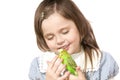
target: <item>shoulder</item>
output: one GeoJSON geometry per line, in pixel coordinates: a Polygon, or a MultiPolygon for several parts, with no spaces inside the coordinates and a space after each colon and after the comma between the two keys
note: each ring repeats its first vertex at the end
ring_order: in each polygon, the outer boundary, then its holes
{"type": "Polygon", "coordinates": [[[111,55],[110,53],[103,51],[101,53],[101,57],[99,67],[97,71],[94,71],[93,75],[91,72],[87,72],[87,75],[86,75],[89,80],[90,77],[90,80],[109,80],[109,79],[114,77],[118,74],[119,70],[119,69],[118,65],[114,59],[111,55]]]}
{"type": "Polygon", "coordinates": [[[115,60],[110,53],[103,51],[102,50],[102,55],[100,65],[101,74],[103,75],[107,75],[105,76],[109,78],[116,76],[119,70],[118,64],[117,64],[115,60]]]}
{"type": "Polygon", "coordinates": [[[40,57],[36,57],[32,60],[31,65],[32,67],[33,65],[36,66],[38,65],[38,58],[40,57]]]}
{"type": "Polygon", "coordinates": [[[116,61],[115,60],[110,53],[103,51],[102,50],[101,62],[101,66],[105,65],[103,64],[109,64],[107,65],[112,66],[112,64],[117,65],[116,61]]]}
{"type": "Polygon", "coordinates": [[[43,80],[45,79],[45,75],[47,67],[47,61],[50,60],[52,59],[50,58],[52,58],[56,55],[54,53],[48,52],[43,52],[45,53],[40,53],[39,56],[34,58],[31,63],[29,72],[29,76],[30,80],[40,80],[38,79],[43,80]]]}
{"type": "Polygon", "coordinates": [[[30,80],[35,80],[39,75],[39,70],[38,57],[36,57],[32,60],[29,71],[29,76],[30,80]]]}

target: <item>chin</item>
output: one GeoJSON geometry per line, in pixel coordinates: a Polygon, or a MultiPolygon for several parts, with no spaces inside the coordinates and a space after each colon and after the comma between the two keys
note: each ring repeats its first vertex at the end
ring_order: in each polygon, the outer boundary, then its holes
{"type": "Polygon", "coordinates": [[[73,52],[69,50],[68,51],[68,52],[70,55],[74,53],[73,52]]]}
{"type": "Polygon", "coordinates": [[[74,54],[79,52],[80,51],[68,50],[69,55],[70,54],[74,54]]]}

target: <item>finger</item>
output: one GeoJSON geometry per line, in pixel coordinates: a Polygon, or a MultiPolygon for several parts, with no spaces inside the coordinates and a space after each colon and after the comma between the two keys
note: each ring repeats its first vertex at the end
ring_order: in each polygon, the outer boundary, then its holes
{"type": "Polygon", "coordinates": [[[47,61],[47,64],[50,65],[50,61],[47,61]]]}
{"type": "Polygon", "coordinates": [[[69,80],[69,78],[70,72],[66,71],[64,75],[59,78],[59,80],[65,80],[65,79],[69,80]]]}
{"type": "Polygon", "coordinates": [[[58,58],[54,64],[52,68],[55,73],[56,71],[62,63],[62,59],[58,58]]]}
{"type": "Polygon", "coordinates": [[[76,70],[78,73],[78,75],[79,79],[84,80],[86,80],[84,74],[81,70],[80,67],[77,67],[76,70]]]}
{"type": "Polygon", "coordinates": [[[78,72],[78,75],[83,75],[82,71],[81,71],[80,67],[76,67],[76,71],[78,72]]]}
{"type": "Polygon", "coordinates": [[[65,69],[66,65],[62,64],[58,67],[58,68],[56,72],[57,75],[60,75],[63,71],[64,73],[65,69]]]}
{"type": "Polygon", "coordinates": [[[48,65],[51,69],[52,68],[58,57],[59,56],[55,56],[49,63],[48,61],[48,65]]]}

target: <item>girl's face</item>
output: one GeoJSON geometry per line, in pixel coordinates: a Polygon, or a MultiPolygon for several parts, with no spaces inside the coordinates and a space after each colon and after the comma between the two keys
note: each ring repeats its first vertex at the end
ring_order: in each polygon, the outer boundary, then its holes
{"type": "Polygon", "coordinates": [[[46,19],[45,18],[42,24],[43,35],[46,42],[50,50],[54,52],[58,52],[59,49],[65,49],[71,54],[75,53],[80,51],[80,38],[79,33],[76,26],[73,21],[66,19],[57,13],[55,13],[51,15],[46,19]]]}

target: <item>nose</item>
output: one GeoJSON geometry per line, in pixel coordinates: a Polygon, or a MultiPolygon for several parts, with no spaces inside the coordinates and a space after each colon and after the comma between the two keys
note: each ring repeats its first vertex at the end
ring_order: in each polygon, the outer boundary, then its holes
{"type": "Polygon", "coordinates": [[[56,38],[56,42],[58,45],[62,45],[65,41],[65,39],[61,36],[57,36],[56,38]]]}

